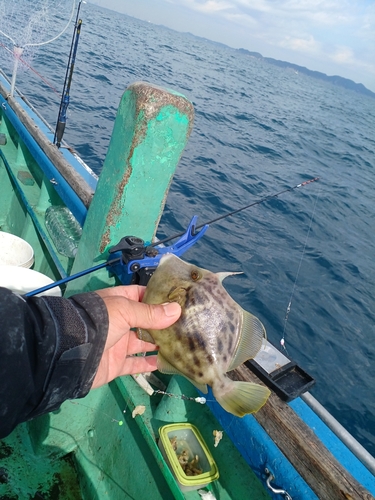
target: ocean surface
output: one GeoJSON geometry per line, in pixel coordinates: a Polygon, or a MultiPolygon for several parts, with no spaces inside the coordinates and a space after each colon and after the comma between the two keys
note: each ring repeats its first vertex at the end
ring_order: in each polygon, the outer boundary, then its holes
{"type": "MultiPolygon", "coordinates": [[[[96,173],[100,173],[108,145],[120,96],[133,81],[144,80],[181,92],[193,102],[195,109],[195,126],[174,178],[158,233],[160,237],[170,236],[186,228],[192,215],[198,215],[201,223],[317,176],[320,180],[253,207],[212,225],[201,241],[185,255],[186,259],[214,271],[243,271],[243,275],[228,278],[225,283],[228,290],[243,307],[259,317],[264,324],[271,342],[278,346],[284,334],[288,354],[316,379],[312,394],[375,456],[375,209],[374,196],[375,174],[375,99],[251,58],[232,49],[87,4],[81,10],[83,25],[73,81],[65,138],[80,154],[96,173]],[[291,299],[291,308],[286,323],[284,318],[291,299]]],[[[72,29],[62,38],[35,51],[28,63],[61,93],[72,29]]],[[[59,96],[32,71],[20,68],[18,85],[51,124],[57,121],[59,96]]],[[[0,46],[1,56],[10,75],[11,64],[0,46]]]]}

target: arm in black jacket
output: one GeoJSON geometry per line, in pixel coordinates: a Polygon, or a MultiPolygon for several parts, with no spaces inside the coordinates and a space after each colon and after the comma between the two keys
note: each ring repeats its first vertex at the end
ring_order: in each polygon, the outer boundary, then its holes
{"type": "Polygon", "coordinates": [[[55,410],[66,400],[85,396],[91,388],[104,348],[108,331],[108,312],[103,300],[96,293],[86,293],[67,299],[56,297],[23,298],[4,288],[0,288],[0,438],[8,435],[17,424],[47,412],[55,410]]]}

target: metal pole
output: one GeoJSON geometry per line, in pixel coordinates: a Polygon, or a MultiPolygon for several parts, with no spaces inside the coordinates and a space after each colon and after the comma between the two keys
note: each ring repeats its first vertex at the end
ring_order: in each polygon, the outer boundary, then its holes
{"type": "Polygon", "coordinates": [[[375,474],[375,459],[351,434],[327,411],[308,391],[299,397],[314,411],[329,428],[347,447],[362,463],[374,476],[375,474]]]}
{"type": "Polygon", "coordinates": [[[14,63],[12,77],[11,83],[10,96],[13,97],[15,86],[17,71],[20,57],[21,57],[23,52],[23,48],[16,45],[14,45],[13,49],[14,59],[14,63]]]}

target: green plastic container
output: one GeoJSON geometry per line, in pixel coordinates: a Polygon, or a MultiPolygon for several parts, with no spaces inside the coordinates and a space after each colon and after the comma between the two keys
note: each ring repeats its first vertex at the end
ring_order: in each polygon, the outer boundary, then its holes
{"type": "Polygon", "coordinates": [[[159,447],[179,486],[182,491],[187,491],[196,490],[205,486],[219,478],[219,472],[215,462],[209,450],[200,433],[196,427],[189,423],[175,423],[161,427],[159,430],[160,437],[159,442],[159,447]],[[193,469],[197,475],[188,475],[193,469]],[[185,468],[186,473],[184,472],[183,465],[185,468]],[[184,463],[181,466],[180,462],[184,463]]]}

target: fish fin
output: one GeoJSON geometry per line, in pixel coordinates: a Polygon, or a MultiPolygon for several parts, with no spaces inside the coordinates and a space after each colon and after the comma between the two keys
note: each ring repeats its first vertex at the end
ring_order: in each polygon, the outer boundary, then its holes
{"type": "Polygon", "coordinates": [[[230,371],[236,368],[249,359],[254,358],[261,348],[263,342],[266,337],[266,332],[264,326],[258,318],[250,313],[242,309],[243,314],[243,318],[240,339],[230,364],[227,371],[230,371]]]}
{"type": "Polygon", "coordinates": [[[137,328],[136,334],[137,334],[138,339],[143,340],[141,341],[149,342],[155,344],[155,342],[151,335],[147,330],[143,329],[137,328]]]}
{"type": "Polygon", "coordinates": [[[208,392],[208,389],[206,384],[201,384],[191,379],[185,375],[182,375],[190,382],[200,391],[205,394],[209,393],[208,392]]]}
{"type": "Polygon", "coordinates": [[[180,371],[174,367],[171,363],[164,358],[160,352],[158,352],[157,359],[157,367],[160,372],[173,375],[176,374],[182,375],[180,371]]]}
{"type": "Polygon", "coordinates": [[[220,281],[221,282],[227,277],[233,275],[243,274],[243,272],[218,272],[216,274],[220,281]]]}
{"type": "Polygon", "coordinates": [[[207,385],[198,383],[188,377],[181,372],[165,359],[160,352],[158,352],[157,359],[157,367],[160,372],[167,374],[176,375],[180,375],[186,378],[190,382],[199,390],[205,394],[208,392],[207,385]]]}
{"type": "Polygon", "coordinates": [[[213,394],[220,405],[227,411],[235,416],[242,417],[247,414],[257,412],[266,402],[270,394],[270,390],[264,386],[249,382],[238,381],[234,382],[229,380],[223,392],[219,395],[213,389],[213,394]]]}
{"type": "Polygon", "coordinates": [[[182,307],[184,306],[186,299],[186,289],[182,287],[175,287],[168,295],[168,300],[171,302],[176,302],[182,307]]]}

